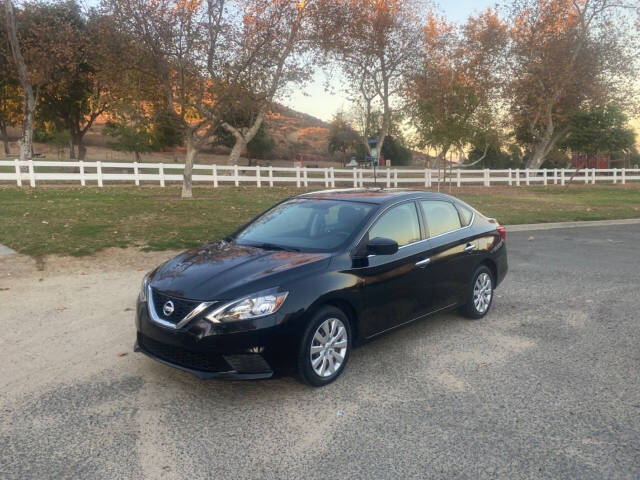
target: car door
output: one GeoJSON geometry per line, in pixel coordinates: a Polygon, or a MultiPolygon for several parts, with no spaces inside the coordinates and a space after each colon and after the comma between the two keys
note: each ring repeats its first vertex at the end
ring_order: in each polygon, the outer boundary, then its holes
{"type": "Polygon", "coordinates": [[[445,200],[437,200],[425,199],[418,202],[424,221],[428,238],[427,244],[428,248],[427,255],[429,262],[427,267],[422,270],[423,274],[422,281],[431,285],[428,296],[422,297],[422,309],[425,313],[434,312],[460,303],[460,299],[464,297],[465,290],[472,273],[473,263],[473,257],[477,249],[477,243],[471,235],[470,229],[463,225],[471,220],[461,216],[453,203],[445,200]]]}
{"type": "Polygon", "coordinates": [[[363,267],[358,269],[357,273],[361,280],[365,306],[362,313],[362,333],[364,337],[369,337],[415,318],[421,312],[420,297],[423,293],[420,281],[422,274],[419,264],[423,259],[425,246],[422,241],[423,237],[417,206],[412,200],[390,208],[382,213],[366,234],[363,241],[379,237],[393,239],[399,244],[399,251],[393,255],[368,256],[363,267]]]}

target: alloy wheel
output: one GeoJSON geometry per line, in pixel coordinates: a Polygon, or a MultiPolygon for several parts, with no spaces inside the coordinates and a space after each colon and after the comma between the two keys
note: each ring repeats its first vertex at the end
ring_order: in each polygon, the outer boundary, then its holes
{"type": "Polygon", "coordinates": [[[330,318],[321,323],[316,330],[312,338],[310,349],[310,355],[311,365],[315,373],[319,376],[325,378],[333,375],[340,370],[344,362],[348,346],[348,337],[347,330],[341,320],[336,318],[330,318]]]}
{"type": "Polygon", "coordinates": [[[492,296],[492,281],[490,275],[483,271],[477,278],[474,286],[473,295],[473,299],[474,305],[479,314],[483,314],[487,311],[490,305],[492,296]]]}

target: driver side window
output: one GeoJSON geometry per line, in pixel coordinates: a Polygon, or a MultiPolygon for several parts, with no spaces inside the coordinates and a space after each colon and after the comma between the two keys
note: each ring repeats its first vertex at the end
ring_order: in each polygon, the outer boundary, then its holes
{"type": "Polygon", "coordinates": [[[420,228],[416,209],[414,202],[409,202],[390,209],[382,215],[369,231],[369,239],[373,239],[379,237],[392,239],[397,242],[399,247],[405,246],[421,240],[420,228]]]}

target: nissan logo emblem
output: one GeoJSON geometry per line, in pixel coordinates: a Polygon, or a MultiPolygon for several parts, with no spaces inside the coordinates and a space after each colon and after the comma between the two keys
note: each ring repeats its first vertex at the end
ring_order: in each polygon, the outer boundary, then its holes
{"type": "Polygon", "coordinates": [[[167,301],[163,306],[163,312],[166,317],[171,316],[174,311],[174,305],[172,301],[167,301]]]}

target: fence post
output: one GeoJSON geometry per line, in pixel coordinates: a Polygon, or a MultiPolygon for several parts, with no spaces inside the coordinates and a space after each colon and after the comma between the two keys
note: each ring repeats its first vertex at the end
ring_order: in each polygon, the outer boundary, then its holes
{"type": "Polygon", "coordinates": [[[269,178],[269,186],[272,187],[273,187],[273,166],[270,165],[269,168],[269,174],[268,172],[269,178]]]}
{"type": "Polygon", "coordinates": [[[256,167],[256,177],[257,187],[260,188],[261,188],[261,168],[258,164],[256,167]]]}
{"type": "Polygon", "coordinates": [[[134,162],[134,177],[135,185],[138,186],[140,185],[139,173],[138,162],[134,162]]]}
{"type": "Polygon", "coordinates": [[[22,186],[22,178],[19,161],[20,160],[16,159],[14,160],[16,177],[17,186],[20,187],[22,186]]]}
{"type": "Polygon", "coordinates": [[[596,184],[597,169],[595,168],[594,167],[592,174],[592,184],[596,184]]]}
{"type": "Polygon", "coordinates": [[[394,169],[394,188],[398,188],[398,170],[396,169],[394,169]]]}
{"type": "Polygon", "coordinates": [[[512,170],[510,167],[508,170],[508,185],[511,186],[512,186],[512,170]]]}
{"type": "Polygon", "coordinates": [[[427,168],[428,182],[428,187],[431,188],[432,186],[432,170],[429,168],[427,168]]]}
{"type": "Polygon", "coordinates": [[[218,181],[217,166],[218,165],[214,164],[212,166],[213,184],[214,188],[217,188],[218,186],[218,181]]]}
{"type": "Polygon", "coordinates": [[[238,174],[239,176],[238,170],[238,166],[236,163],[234,166],[234,183],[236,187],[239,186],[239,181],[238,174]]]}
{"type": "Polygon", "coordinates": [[[387,166],[386,172],[387,188],[390,188],[391,186],[391,172],[389,168],[387,166]]]}
{"type": "Polygon", "coordinates": [[[589,169],[585,167],[584,172],[584,183],[587,184],[589,183],[589,169]]]}
{"type": "Polygon", "coordinates": [[[560,172],[561,174],[561,185],[564,186],[565,184],[565,170],[563,167],[560,172]]]}
{"type": "Polygon", "coordinates": [[[303,175],[304,183],[304,187],[308,187],[308,172],[307,174],[308,168],[309,167],[305,166],[303,168],[303,175]]]}
{"type": "Polygon", "coordinates": [[[98,185],[99,187],[103,187],[103,181],[102,166],[102,162],[97,160],[96,164],[97,178],[98,185]]]}
{"type": "Polygon", "coordinates": [[[335,188],[335,174],[334,167],[330,167],[331,177],[331,187],[334,188],[335,188]]]}
{"type": "Polygon", "coordinates": [[[530,184],[530,175],[529,168],[525,169],[525,182],[528,187],[530,184]]]}
{"type": "Polygon", "coordinates": [[[425,167],[424,178],[424,185],[426,189],[428,186],[428,171],[425,167]]]}
{"type": "Polygon", "coordinates": [[[329,186],[329,173],[328,168],[324,168],[324,182],[325,188],[328,188],[329,186]]]}
{"type": "Polygon", "coordinates": [[[520,169],[516,169],[516,186],[520,186],[520,169]]]}
{"type": "Polygon", "coordinates": [[[363,179],[364,169],[360,169],[359,174],[359,185],[361,189],[364,185],[363,179]]]}
{"type": "Polygon", "coordinates": [[[613,184],[616,184],[617,182],[617,168],[614,168],[612,173],[613,179],[613,184]]]}
{"type": "Polygon", "coordinates": [[[356,188],[357,188],[358,184],[357,177],[357,173],[356,168],[353,168],[353,187],[356,188]]]}
{"type": "Polygon", "coordinates": [[[80,178],[81,186],[85,186],[86,184],[85,174],[84,161],[80,160],[79,163],[80,178]]]}
{"type": "Polygon", "coordinates": [[[544,186],[547,186],[548,184],[547,171],[546,167],[544,170],[543,168],[543,178],[544,186]]]}
{"type": "Polygon", "coordinates": [[[558,181],[558,169],[556,168],[554,168],[554,185],[557,185],[558,181]]]}
{"type": "Polygon", "coordinates": [[[300,167],[298,166],[296,166],[296,184],[297,188],[300,188],[301,185],[300,180],[300,167]]]}
{"type": "Polygon", "coordinates": [[[485,169],[485,186],[489,187],[490,185],[490,171],[489,169],[485,169]]]}
{"type": "Polygon", "coordinates": [[[621,177],[621,182],[624,186],[626,183],[626,168],[624,167],[622,168],[621,177]]]}
{"type": "Polygon", "coordinates": [[[160,162],[159,167],[159,173],[160,185],[161,187],[165,187],[164,165],[165,164],[161,163],[160,162]]]}
{"type": "Polygon", "coordinates": [[[29,174],[30,184],[31,187],[35,187],[35,176],[34,165],[33,160],[29,160],[28,163],[28,170],[29,174]]]}
{"type": "Polygon", "coordinates": [[[456,171],[456,175],[457,187],[460,188],[461,186],[461,173],[460,169],[457,169],[456,171]]]}

